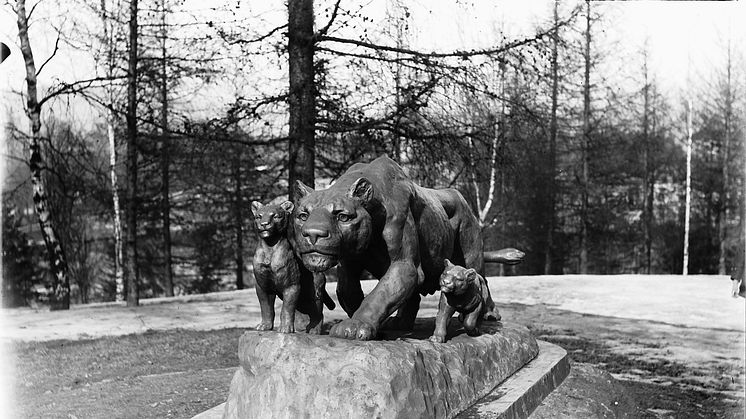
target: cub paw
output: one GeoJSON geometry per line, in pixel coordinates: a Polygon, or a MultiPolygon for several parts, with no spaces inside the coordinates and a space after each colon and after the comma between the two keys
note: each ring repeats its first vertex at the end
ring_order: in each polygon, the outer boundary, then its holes
{"type": "Polygon", "coordinates": [[[445,336],[433,335],[428,339],[432,342],[437,343],[444,343],[446,339],[445,340],[445,336]]]}
{"type": "Polygon", "coordinates": [[[499,321],[501,320],[501,316],[497,310],[496,309],[494,310],[486,311],[482,318],[487,321],[499,321]]]}
{"type": "Polygon", "coordinates": [[[376,338],[377,330],[373,325],[363,321],[352,319],[346,319],[332,327],[330,331],[330,336],[352,340],[370,340],[376,338]]]}
{"type": "Polygon", "coordinates": [[[273,329],[273,324],[269,322],[261,322],[254,328],[258,331],[269,331],[273,329]]]}
{"type": "Polygon", "coordinates": [[[321,334],[321,332],[322,322],[319,322],[318,324],[312,327],[310,327],[307,329],[307,333],[310,334],[317,335],[321,334]]]}

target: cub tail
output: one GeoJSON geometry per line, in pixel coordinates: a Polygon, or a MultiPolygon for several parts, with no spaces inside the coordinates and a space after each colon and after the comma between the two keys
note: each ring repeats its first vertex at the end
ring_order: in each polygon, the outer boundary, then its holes
{"type": "Polygon", "coordinates": [[[509,265],[514,265],[520,263],[524,259],[525,253],[517,249],[513,248],[506,248],[495,251],[484,251],[484,262],[501,263],[509,265]]]}

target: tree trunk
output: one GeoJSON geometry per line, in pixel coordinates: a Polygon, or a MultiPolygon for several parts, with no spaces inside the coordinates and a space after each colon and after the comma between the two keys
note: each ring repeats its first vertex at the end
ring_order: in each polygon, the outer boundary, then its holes
{"type": "Polygon", "coordinates": [[[691,200],[691,178],[692,140],[692,103],[691,98],[688,101],[687,124],[687,143],[686,166],[686,196],[685,205],[684,236],[683,265],[682,271],[683,275],[688,275],[689,248],[690,226],[691,200]]]}
{"type": "Polygon", "coordinates": [[[559,22],[558,13],[559,0],[555,0],[554,5],[554,22],[555,28],[553,34],[552,44],[551,67],[552,86],[551,97],[551,111],[548,143],[549,141],[549,146],[547,186],[548,214],[546,240],[546,247],[544,269],[544,275],[552,274],[553,246],[555,223],[556,189],[555,185],[556,169],[556,143],[558,128],[557,120],[558,100],[558,86],[559,82],[558,71],[558,30],[557,26],[559,22]]]}
{"type": "Polygon", "coordinates": [[[161,154],[160,152],[161,178],[162,182],[161,189],[161,206],[164,264],[164,271],[165,293],[166,297],[174,297],[174,291],[172,265],[172,251],[170,225],[170,199],[169,195],[170,189],[169,185],[170,151],[170,136],[168,125],[167,63],[166,46],[166,0],[161,0],[162,13],[161,50],[161,87],[160,91],[161,107],[161,154]]]}
{"type": "Polygon", "coordinates": [[[288,36],[289,70],[289,157],[288,165],[289,179],[289,199],[294,200],[294,186],[296,180],[300,180],[309,186],[313,187],[315,182],[314,170],[315,150],[315,118],[316,114],[315,103],[314,63],[313,14],[313,0],[288,0],[288,36]]]}
{"type": "Polygon", "coordinates": [[[241,159],[242,153],[239,151],[234,153],[233,162],[233,174],[235,186],[234,205],[235,233],[236,247],[235,246],[236,275],[236,289],[244,289],[244,280],[243,276],[245,267],[244,262],[243,233],[243,208],[242,189],[241,166],[241,159]]]}
{"type": "Polygon", "coordinates": [[[580,253],[580,264],[579,269],[581,274],[588,274],[588,234],[589,216],[588,212],[589,202],[589,155],[590,133],[590,73],[591,61],[590,50],[591,38],[590,29],[591,25],[590,8],[590,1],[586,0],[586,22],[584,59],[585,63],[584,74],[583,105],[583,124],[582,143],[581,147],[582,151],[582,191],[581,214],[580,253]]]}
{"type": "Polygon", "coordinates": [[[22,56],[25,60],[27,91],[27,113],[30,123],[31,134],[30,155],[30,165],[34,207],[37,214],[41,233],[46,246],[54,279],[52,285],[53,291],[51,303],[51,310],[58,310],[69,309],[70,301],[70,293],[68,267],[66,259],[49,211],[48,199],[42,175],[43,163],[40,141],[41,137],[41,108],[38,101],[36,77],[37,73],[28,35],[28,19],[24,0],[18,0],[17,5],[17,23],[22,56]]]}
{"type": "Polygon", "coordinates": [[[118,180],[116,170],[117,159],[114,126],[114,113],[112,109],[107,121],[107,130],[110,152],[110,174],[112,190],[114,212],[113,216],[115,247],[115,257],[114,259],[115,265],[116,301],[124,301],[125,295],[123,267],[123,257],[122,232],[120,202],[118,188],[118,180]]]}
{"type": "Polygon", "coordinates": [[[127,306],[139,306],[139,273],[137,267],[137,153],[136,145],[137,141],[137,97],[138,25],[137,21],[138,7],[138,0],[130,0],[129,45],[127,101],[127,144],[126,165],[127,177],[126,181],[127,187],[126,216],[126,257],[124,265],[125,279],[128,285],[127,306]]]}
{"type": "Polygon", "coordinates": [[[722,163],[722,183],[720,197],[721,204],[719,208],[718,225],[719,247],[718,274],[723,275],[727,274],[726,257],[726,249],[727,229],[729,213],[729,197],[730,183],[729,162],[731,141],[732,109],[733,101],[731,71],[731,46],[729,38],[727,52],[725,98],[724,133],[722,163]]]}
{"type": "MultiPolygon", "coordinates": [[[[115,300],[120,302],[125,300],[125,287],[123,269],[123,252],[121,216],[118,179],[116,170],[117,158],[117,154],[114,125],[116,120],[116,115],[114,110],[115,102],[113,88],[109,85],[108,92],[108,96],[109,108],[107,118],[107,135],[110,153],[110,175],[112,192],[113,208],[114,240],[115,247],[114,264],[116,291],[115,300]]],[[[109,32],[109,24],[107,20],[107,13],[106,0],[101,0],[102,21],[102,25],[104,32],[104,37],[107,47],[106,75],[110,79],[112,78],[114,66],[114,34],[109,32]]]]}
{"type": "Polygon", "coordinates": [[[644,52],[643,73],[644,71],[643,104],[643,119],[642,123],[643,135],[644,170],[643,177],[643,192],[646,196],[643,202],[644,235],[645,251],[645,263],[646,275],[651,273],[652,224],[653,216],[653,198],[654,184],[652,178],[651,152],[649,126],[649,88],[647,60],[647,48],[644,52]]]}

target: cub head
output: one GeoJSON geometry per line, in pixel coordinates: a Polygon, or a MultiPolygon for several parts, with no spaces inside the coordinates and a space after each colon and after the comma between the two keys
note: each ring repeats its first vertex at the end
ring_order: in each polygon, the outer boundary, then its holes
{"type": "Polygon", "coordinates": [[[366,178],[359,178],[350,185],[337,184],[326,190],[316,191],[297,180],[296,185],[296,206],[293,214],[295,249],[306,267],[313,272],[323,272],[335,266],[341,258],[350,255],[361,255],[370,243],[372,231],[372,221],[368,209],[373,198],[373,186],[366,178]]]}
{"type": "Polygon", "coordinates": [[[288,220],[295,205],[291,201],[286,201],[280,204],[274,204],[262,205],[260,202],[254,201],[251,204],[251,210],[254,217],[254,223],[260,238],[265,239],[270,239],[285,236],[288,226],[288,220]]]}
{"type": "Polygon", "coordinates": [[[464,293],[477,279],[477,273],[475,269],[469,269],[452,264],[448,259],[445,259],[445,268],[439,279],[439,285],[442,292],[458,295],[464,293]]]}

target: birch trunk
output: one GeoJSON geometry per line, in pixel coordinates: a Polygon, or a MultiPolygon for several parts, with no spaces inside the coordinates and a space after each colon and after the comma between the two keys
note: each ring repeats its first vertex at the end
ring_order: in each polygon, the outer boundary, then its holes
{"type": "Polygon", "coordinates": [[[31,133],[30,156],[30,165],[34,207],[37,214],[41,233],[46,246],[53,275],[51,310],[57,310],[69,309],[70,301],[70,293],[68,267],[63,250],[51,218],[45,184],[42,175],[44,164],[41,152],[41,109],[37,94],[37,72],[28,34],[28,19],[24,0],[18,0],[17,5],[17,23],[22,56],[25,60],[27,92],[27,115],[29,119],[31,133]]]}
{"type": "MultiPolygon", "coordinates": [[[[119,184],[116,170],[117,160],[117,154],[115,134],[115,129],[116,115],[114,110],[115,104],[113,86],[109,85],[107,94],[109,107],[107,118],[107,135],[110,154],[110,176],[112,192],[113,208],[114,239],[115,245],[114,266],[116,291],[115,300],[120,302],[125,300],[125,289],[123,267],[123,254],[122,231],[121,214],[119,192],[119,184]]],[[[105,69],[107,77],[111,80],[113,74],[114,64],[114,35],[110,32],[107,17],[107,13],[106,0],[101,0],[102,21],[102,25],[104,32],[104,38],[107,45],[106,67],[105,69]]],[[[112,6],[112,11],[116,9],[112,6]]]]}
{"type": "Polygon", "coordinates": [[[688,275],[689,249],[690,227],[691,195],[691,174],[692,144],[692,101],[690,97],[688,101],[687,124],[687,143],[686,166],[686,198],[685,202],[684,239],[683,262],[683,267],[682,272],[684,276],[688,275]]]}

